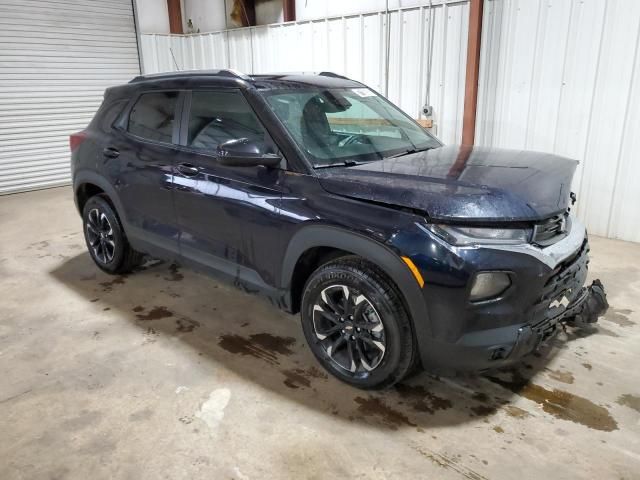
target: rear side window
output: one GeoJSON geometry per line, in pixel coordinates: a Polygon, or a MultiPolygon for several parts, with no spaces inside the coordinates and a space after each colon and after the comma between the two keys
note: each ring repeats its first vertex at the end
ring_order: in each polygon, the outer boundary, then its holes
{"type": "Polygon", "coordinates": [[[122,99],[114,102],[100,110],[100,115],[101,119],[100,122],[101,128],[105,131],[109,130],[116,119],[122,112],[128,101],[127,99],[122,99]]]}
{"type": "Polygon", "coordinates": [[[175,120],[175,112],[178,92],[155,92],[141,95],[131,110],[129,117],[127,131],[132,134],[143,138],[159,142],[168,143],[172,142],[173,131],[175,120]]]}
{"type": "Polygon", "coordinates": [[[247,101],[239,92],[193,91],[192,96],[187,145],[193,148],[213,153],[219,144],[231,140],[246,138],[264,147],[266,133],[247,101]]]}

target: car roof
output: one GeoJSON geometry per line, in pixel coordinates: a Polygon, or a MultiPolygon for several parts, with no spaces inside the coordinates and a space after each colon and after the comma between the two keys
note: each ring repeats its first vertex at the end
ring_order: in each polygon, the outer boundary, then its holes
{"type": "Polygon", "coordinates": [[[247,75],[232,69],[221,69],[219,70],[194,70],[149,74],[137,76],[129,82],[130,86],[149,84],[156,86],[165,85],[172,88],[185,83],[189,86],[217,85],[264,89],[273,89],[310,86],[325,88],[352,88],[363,87],[361,83],[331,72],[323,72],[311,74],[303,72],[290,72],[247,75]]]}

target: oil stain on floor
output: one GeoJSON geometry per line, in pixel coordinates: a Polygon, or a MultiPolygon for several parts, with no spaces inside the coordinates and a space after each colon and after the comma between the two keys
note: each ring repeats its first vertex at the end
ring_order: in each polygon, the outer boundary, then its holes
{"type": "Polygon", "coordinates": [[[640,413],[640,396],[629,394],[622,394],[616,401],[619,405],[626,406],[640,413]]]}
{"type": "Polygon", "coordinates": [[[453,407],[452,400],[438,396],[429,391],[423,385],[410,385],[401,383],[395,386],[396,390],[412,409],[418,412],[433,414],[437,411],[441,410],[445,410],[453,407]]]}
{"type": "Polygon", "coordinates": [[[497,377],[487,376],[489,380],[511,391],[516,394],[535,402],[542,406],[543,410],[557,418],[581,424],[593,429],[610,432],[618,429],[617,423],[606,408],[596,404],[587,399],[565,391],[556,389],[551,390],[532,383],[516,371],[513,371],[511,380],[506,380],[497,377]]]}
{"type": "Polygon", "coordinates": [[[354,399],[358,406],[357,411],[364,416],[373,416],[378,418],[388,427],[395,430],[402,426],[418,427],[415,423],[411,422],[407,415],[387,405],[381,398],[372,396],[364,397],[359,396],[354,399]]]}
{"type": "Polygon", "coordinates": [[[103,282],[100,282],[99,285],[103,287],[103,291],[107,293],[112,291],[115,285],[121,285],[125,283],[126,277],[125,275],[120,275],[122,276],[118,276],[111,280],[103,282]]]}
{"type": "Polygon", "coordinates": [[[281,373],[285,376],[284,385],[292,389],[305,388],[310,388],[313,379],[321,379],[326,380],[329,376],[314,366],[304,369],[303,368],[287,369],[281,370],[281,373]]]}
{"type": "Polygon", "coordinates": [[[296,342],[295,338],[278,336],[267,333],[258,333],[246,337],[236,334],[229,334],[221,335],[218,342],[219,346],[230,353],[257,358],[274,365],[279,364],[278,355],[290,355],[294,352],[290,349],[296,342]]]}
{"type": "Polygon", "coordinates": [[[623,309],[609,308],[603,318],[605,320],[616,324],[622,327],[629,327],[635,325],[635,323],[629,319],[629,315],[633,313],[633,310],[627,309],[623,309]]]}
{"type": "Polygon", "coordinates": [[[549,377],[557,381],[568,384],[574,384],[574,377],[572,373],[567,371],[557,370],[547,370],[549,377]]]}
{"type": "Polygon", "coordinates": [[[173,313],[164,306],[158,306],[154,307],[146,313],[141,313],[145,310],[143,306],[138,306],[132,309],[136,314],[137,319],[143,321],[148,321],[159,320],[165,318],[173,317],[173,313]]]}

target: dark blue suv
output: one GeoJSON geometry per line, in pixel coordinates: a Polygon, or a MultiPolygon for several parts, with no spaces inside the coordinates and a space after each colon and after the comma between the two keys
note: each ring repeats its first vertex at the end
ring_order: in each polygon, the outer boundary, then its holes
{"type": "Polygon", "coordinates": [[[483,370],[512,363],[534,350],[563,323],[581,324],[595,321],[608,305],[600,282],[585,287],[589,250],[584,225],[569,212],[575,199],[569,190],[577,161],[546,154],[444,145],[386,99],[363,84],[332,73],[313,75],[244,75],[227,69],[142,76],[106,91],[103,104],[87,129],[70,137],[75,201],[82,216],[87,247],[98,268],[115,275],[133,270],[146,254],[208,271],[249,292],[261,293],[286,312],[301,312],[303,330],[312,351],[326,369],[340,379],[361,388],[380,388],[401,380],[415,365],[446,373],[458,370],[483,370]]]}

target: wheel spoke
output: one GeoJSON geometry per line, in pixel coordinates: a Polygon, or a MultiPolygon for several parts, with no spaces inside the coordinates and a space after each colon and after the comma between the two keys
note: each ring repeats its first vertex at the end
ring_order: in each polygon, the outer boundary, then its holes
{"type": "Polygon", "coordinates": [[[340,323],[339,317],[336,313],[326,311],[321,305],[316,304],[315,306],[314,304],[314,314],[317,312],[319,315],[333,323],[336,324],[340,323]]]}
{"type": "Polygon", "coordinates": [[[371,329],[371,332],[378,333],[382,332],[383,328],[382,324],[383,323],[379,322],[371,329]]]}
{"type": "Polygon", "coordinates": [[[113,259],[115,252],[115,244],[106,239],[105,240],[103,246],[107,260],[110,261],[113,259]]]}
{"type": "Polygon", "coordinates": [[[86,224],[87,230],[87,239],[92,247],[95,247],[99,241],[99,236],[98,234],[93,227],[88,223],[86,224]]]}
{"type": "Polygon", "coordinates": [[[102,263],[106,263],[106,258],[104,246],[104,242],[101,238],[98,246],[97,255],[99,259],[102,263]]]}
{"type": "Polygon", "coordinates": [[[342,329],[342,325],[338,324],[328,328],[330,329],[320,331],[317,327],[316,330],[316,336],[321,340],[323,340],[328,337],[341,330],[342,329]]]}
{"type": "Polygon", "coordinates": [[[360,337],[362,341],[372,346],[373,346],[379,350],[383,353],[384,353],[386,349],[385,345],[381,341],[366,337],[362,336],[364,337],[360,337]]]}
{"type": "Polygon", "coordinates": [[[99,229],[98,214],[98,209],[94,209],[89,212],[88,218],[88,222],[93,228],[96,233],[99,229]]]}
{"type": "Polygon", "coordinates": [[[357,341],[356,339],[356,349],[357,349],[362,367],[367,371],[371,371],[373,369],[368,362],[364,353],[363,349],[361,345],[362,341],[362,339],[358,339],[357,341]]]}
{"type": "Polygon", "coordinates": [[[327,353],[330,357],[334,357],[333,356],[337,350],[341,347],[344,342],[345,344],[345,340],[344,336],[340,336],[326,349],[327,353]]]}
{"type": "Polygon", "coordinates": [[[378,321],[378,322],[373,323],[369,321],[356,321],[354,320],[353,324],[355,328],[360,328],[364,330],[368,330],[374,333],[378,333],[382,331],[383,329],[382,323],[378,321]]]}
{"type": "Polygon", "coordinates": [[[98,234],[98,233],[94,227],[90,222],[87,222],[86,226],[88,231],[92,234],[97,236],[98,234]]]}
{"type": "Polygon", "coordinates": [[[352,341],[348,341],[347,346],[348,354],[350,362],[350,366],[349,369],[353,374],[356,370],[356,364],[353,345],[355,343],[352,341]]]}
{"type": "Polygon", "coordinates": [[[109,222],[108,219],[104,213],[100,213],[100,223],[101,231],[106,233],[107,232],[111,230],[111,227],[109,222]]]}
{"type": "Polygon", "coordinates": [[[321,293],[321,297],[325,307],[332,312],[336,314],[340,313],[338,307],[328,295],[327,295],[325,290],[324,289],[321,293]]]}
{"type": "Polygon", "coordinates": [[[342,309],[345,316],[350,315],[352,310],[351,307],[351,297],[349,288],[343,284],[342,289],[343,293],[342,304],[342,309]]]}

